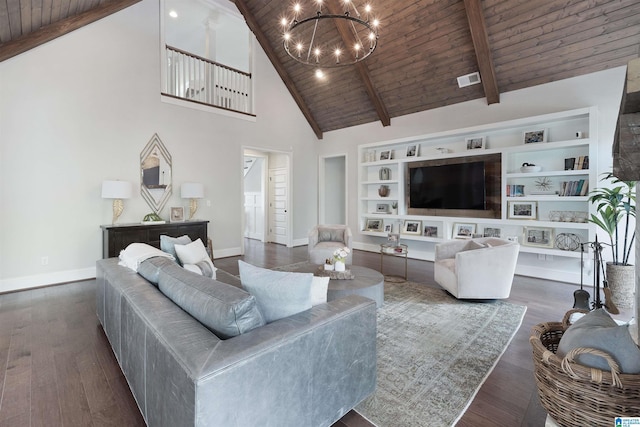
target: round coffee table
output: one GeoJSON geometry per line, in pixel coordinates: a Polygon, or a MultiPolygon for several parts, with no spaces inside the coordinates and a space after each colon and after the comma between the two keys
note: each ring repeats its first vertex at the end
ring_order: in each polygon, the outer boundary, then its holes
{"type": "MultiPolygon", "coordinates": [[[[327,300],[331,301],[349,295],[360,295],[374,300],[378,309],[384,305],[384,276],[379,272],[369,268],[351,265],[346,267],[354,274],[355,279],[330,279],[328,286],[327,300]]],[[[309,263],[294,270],[297,272],[303,272],[316,273],[320,267],[315,264],[309,263]]]]}

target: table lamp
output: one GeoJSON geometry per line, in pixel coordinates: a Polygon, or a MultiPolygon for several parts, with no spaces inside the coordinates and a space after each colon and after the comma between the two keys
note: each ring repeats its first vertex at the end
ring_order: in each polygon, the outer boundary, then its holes
{"type": "Polygon", "coordinates": [[[181,186],[181,198],[190,198],[190,212],[189,221],[193,218],[198,207],[197,203],[197,199],[204,197],[204,191],[203,184],[199,183],[183,183],[181,186]]]}
{"type": "Polygon", "coordinates": [[[113,199],[113,217],[112,224],[115,224],[119,216],[122,214],[124,207],[122,199],[127,199],[132,197],[132,187],[129,181],[103,181],[102,186],[102,199],[113,199]]]}

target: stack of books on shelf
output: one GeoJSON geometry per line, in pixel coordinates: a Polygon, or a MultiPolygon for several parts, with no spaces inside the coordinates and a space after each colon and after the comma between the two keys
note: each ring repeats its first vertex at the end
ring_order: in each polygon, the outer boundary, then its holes
{"type": "Polygon", "coordinates": [[[524,185],[507,185],[506,188],[506,196],[509,197],[521,197],[525,196],[524,189],[524,185]]]}
{"type": "Polygon", "coordinates": [[[582,196],[587,195],[588,191],[588,181],[584,179],[573,181],[566,181],[561,183],[561,187],[560,196],[582,196]]]}
{"type": "Polygon", "coordinates": [[[589,156],[580,156],[577,158],[565,158],[565,170],[580,170],[589,169],[589,156]]]}

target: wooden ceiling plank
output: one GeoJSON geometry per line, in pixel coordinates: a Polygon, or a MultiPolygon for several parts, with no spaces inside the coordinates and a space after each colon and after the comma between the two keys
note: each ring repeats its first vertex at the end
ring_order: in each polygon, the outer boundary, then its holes
{"type": "Polygon", "coordinates": [[[465,9],[467,14],[472,39],[478,63],[481,78],[488,104],[499,103],[500,99],[495,70],[493,63],[484,16],[480,0],[464,0],[465,9]]]}
{"type": "Polygon", "coordinates": [[[91,10],[79,15],[61,20],[42,28],[8,42],[0,44],[0,62],[61,36],[79,28],[139,2],[141,0],[114,0],[100,7],[91,10]]]}
{"type": "Polygon", "coordinates": [[[323,132],[319,125],[316,121],[311,111],[306,104],[301,94],[294,83],[289,76],[274,50],[271,46],[268,39],[263,32],[248,6],[245,0],[233,0],[236,6],[243,16],[248,26],[254,34],[278,74],[291,94],[302,113],[307,120],[319,140],[323,138],[323,132]]]}
{"type": "Polygon", "coordinates": [[[9,24],[11,36],[11,39],[14,39],[22,35],[22,29],[20,11],[20,4],[15,1],[7,1],[7,7],[9,20],[9,24]]]}
{"type": "MultiPolygon", "coordinates": [[[[361,61],[354,64],[360,78],[373,105],[383,126],[391,126],[390,117],[386,107],[384,104],[373,83],[367,66],[361,61]]],[[[335,24],[345,45],[349,46],[354,44],[347,22],[343,22],[342,20],[336,20],[335,24]]],[[[340,10],[335,3],[330,1],[326,3],[328,11],[332,14],[337,15],[342,15],[340,10]]]]}
{"type": "Polygon", "coordinates": [[[533,61],[537,61],[541,56],[548,52],[554,52],[558,55],[575,47],[582,45],[596,46],[601,44],[619,41],[628,38],[634,38],[636,43],[640,38],[640,25],[628,26],[613,27],[609,29],[596,28],[583,34],[568,34],[566,38],[544,43],[521,50],[518,54],[513,54],[502,56],[497,56],[495,62],[497,69],[506,64],[513,64],[532,58],[533,61]]]}
{"type": "Polygon", "coordinates": [[[53,0],[43,0],[42,6],[41,19],[41,25],[43,26],[48,25],[51,23],[52,1],[53,0]]]}
{"type": "Polygon", "coordinates": [[[31,32],[31,0],[20,0],[20,8],[21,30],[21,34],[27,34],[31,32]]]}
{"type": "Polygon", "coordinates": [[[9,13],[7,3],[5,0],[0,0],[0,43],[2,43],[11,40],[11,30],[10,26],[9,13]]]}
{"type": "Polygon", "coordinates": [[[622,19],[633,19],[633,16],[638,14],[639,10],[636,4],[622,8],[617,4],[608,3],[597,9],[584,9],[584,7],[574,6],[570,10],[564,9],[540,18],[518,23],[510,21],[515,27],[508,27],[503,30],[489,26],[492,33],[492,48],[495,53],[503,50],[512,51],[518,49],[521,43],[532,42],[553,37],[562,38],[562,33],[575,33],[576,29],[582,32],[589,28],[600,26],[619,26],[616,22],[622,19]]]}
{"type": "Polygon", "coordinates": [[[33,30],[38,29],[42,27],[42,6],[43,0],[31,0],[31,29],[33,30]]]}

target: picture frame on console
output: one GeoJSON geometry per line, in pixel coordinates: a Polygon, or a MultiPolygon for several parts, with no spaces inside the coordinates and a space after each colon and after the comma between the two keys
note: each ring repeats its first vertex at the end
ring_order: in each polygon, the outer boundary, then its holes
{"type": "Polygon", "coordinates": [[[485,143],[486,137],[482,136],[472,136],[474,137],[469,137],[465,139],[466,145],[467,150],[480,149],[484,149],[485,147],[485,143]]]}
{"type": "Polygon", "coordinates": [[[530,219],[534,220],[537,219],[537,202],[533,201],[508,201],[508,219],[530,219]]]}
{"type": "Polygon", "coordinates": [[[403,226],[402,234],[413,235],[421,235],[422,230],[421,227],[422,221],[410,220],[405,220],[403,226]]]}
{"type": "Polygon", "coordinates": [[[523,237],[522,244],[526,246],[532,246],[542,248],[554,248],[554,232],[553,228],[543,227],[523,227],[523,237]]]}
{"type": "Polygon", "coordinates": [[[173,222],[183,222],[184,220],[184,208],[182,207],[171,207],[170,212],[170,221],[173,222]]]}
{"type": "Polygon", "coordinates": [[[476,224],[468,223],[454,223],[453,229],[452,238],[457,239],[471,239],[476,232],[476,224]]]}
{"type": "Polygon", "coordinates": [[[366,222],[365,231],[382,231],[383,229],[383,220],[379,219],[367,219],[366,222]]]}
{"type": "Polygon", "coordinates": [[[523,140],[524,144],[537,143],[543,143],[547,142],[547,129],[538,129],[528,130],[523,132],[523,140]]]}

